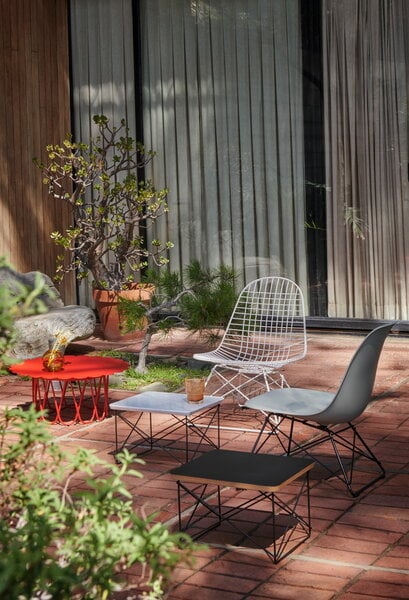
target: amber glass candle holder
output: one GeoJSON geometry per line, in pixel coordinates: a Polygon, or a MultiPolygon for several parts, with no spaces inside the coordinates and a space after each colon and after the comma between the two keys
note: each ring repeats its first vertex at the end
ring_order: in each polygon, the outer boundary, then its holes
{"type": "Polygon", "coordinates": [[[188,402],[197,403],[203,401],[204,398],[205,382],[204,378],[190,378],[185,380],[185,387],[187,399],[188,402]]]}

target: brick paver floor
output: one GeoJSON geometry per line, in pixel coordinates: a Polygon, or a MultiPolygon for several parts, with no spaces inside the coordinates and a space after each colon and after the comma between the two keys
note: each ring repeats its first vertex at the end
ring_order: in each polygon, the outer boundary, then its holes
{"type": "MultiPolygon", "coordinates": [[[[357,498],[351,498],[340,484],[321,480],[313,469],[311,496],[312,532],[310,539],[276,566],[262,552],[255,554],[251,549],[235,550],[222,544],[227,539],[212,533],[217,545],[202,549],[197,554],[194,567],[181,566],[175,571],[169,600],[182,600],[196,598],[203,600],[287,599],[302,600],[340,600],[409,599],[409,337],[392,335],[387,338],[379,364],[374,391],[374,401],[360,419],[360,430],[386,468],[386,477],[357,498]]],[[[307,357],[285,369],[289,385],[335,391],[354,351],[363,337],[357,334],[309,332],[307,357]]],[[[178,463],[175,457],[162,451],[156,451],[144,456],[145,464],[137,467],[143,474],[143,479],[130,482],[136,509],[149,513],[154,512],[173,529],[177,524],[176,484],[167,472],[178,463]]],[[[115,444],[114,421],[112,417],[102,422],[68,427],[56,425],[51,428],[59,442],[67,449],[83,446],[95,449],[101,457],[112,461],[115,444]]],[[[253,411],[241,411],[227,399],[222,403],[222,424],[229,428],[222,431],[221,444],[223,448],[250,451],[255,433],[237,431],[234,427],[246,425],[250,430],[259,424],[253,411]]],[[[175,335],[165,340],[156,338],[149,351],[153,354],[172,356],[179,355],[190,356],[196,351],[205,349],[203,342],[178,330],[175,335]]],[[[0,377],[0,407],[22,405],[31,401],[31,384],[14,376],[0,377]]],[[[71,350],[79,353],[108,347],[117,348],[120,344],[108,343],[96,336],[72,346],[71,350]]],[[[110,401],[129,396],[130,392],[111,389],[110,401]]],[[[138,344],[128,343],[121,347],[129,351],[138,351],[138,344]]],[[[241,490],[230,490],[232,501],[241,490]]],[[[134,574],[129,573],[130,587],[134,574]]]]}

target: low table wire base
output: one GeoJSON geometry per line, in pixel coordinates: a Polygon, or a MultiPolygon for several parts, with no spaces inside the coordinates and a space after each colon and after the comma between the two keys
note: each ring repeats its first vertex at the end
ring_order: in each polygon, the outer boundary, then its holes
{"type": "Polygon", "coordinates": [[[165,439],[181,430],[183,434],[181,440],[183,445],[182,450],[186,462],[196,456],[200,450],[202,445],[207,444],[213,448],[218,448],[220,444],[220,403],[207,409],[201,410],[197,415],[183,416],[171,413],[172,422],[154,432],[153,415],[149,412],[149,421],[148,432],[140,425],[144,413],[140,412],[132,420],[128,412],[120,412],[115,415],[115,455],[126,447],[130,452],[140,447],[139,456],[158,449],[165,450],[182,462],[175,454],[178,450],[176,446],[177,442],[173,439],[165,439]],[[123,422],[129,427],[129,431],[124,441],[119,442],[118,419],[123,422]],[[212,430],[216,430],[216,441],[208,434],[212,430]],[[138,440],[131,440],[136,435],[138,440]],[[196,423],[200,420],[200,426],[196,423]],[[194,435],[195,441],[191,440],[194,435]]]}
{"type": "MultiPolygon", "coordinates": [[[[276,564],[308,539],[311,533],[310,498],[310,484],[309,471],[315,466],[313,461],[301,458],[219,449],[209,452],[179,467],[172,469],[169,474],[177,481],[179,529],[185,531],[189,529],[189,533],[194,539],[198,539],[220,527],[218,538],[222,541],[216,545],[226,546],[222,540],[227,538],[229,547],[237,547],[241,550],[263,551],[276,564]],[[182,500],[186,507],[186,495],[194,499],[193,507],[182,510],[182,500]],[[307,516],[301,516],[299,510],[302,498],[307,504],[302,507],[307,516]],[[230,533],[231,528],[236,535],[233,540],[230,533]],[[285,488],[286,500],[281,497],[285,488]],[[229,530],[220,526],[227,523],[229,530]]],[[[214,540],[214,535],[204,541],[211,545],[214,540]]]]}
{"type": "Polygon", "coordinates": [[[208,490],[208,484],[203,484],[200,490],[193,490],[181,482],[178,482],[178,499],[179,527],[180,531],[192,530],[210,517],[214,517],[215,522],[203,528],[199,532],[190,534],[193,539],[198,539],[217,528],[225,522],[243,537],[238,544],[220,544],[235,550],[248,550],[254,549],[261,550],[276,564],[290,554],[311,536],[311,526],[309,492],[309,472],[306,477],[302,482],[298,492],[291,505],[286,503],[274,493],[268,493],[260,491],[257,495],[232,507],[223,507],[221,500],[221,489],[218,485],[214,495],[217,499],[216,505],[212,505],[207,499],[211,494],[208,490]],[[271,513],[267,512],[263,520],[254,525],[251,532],[245,530],[238,519],[233,519],[236,515],[259,504],[264,500],[269,500],[271,507],[271,513]],[[195,503],[187,520],[183,523],[181,503],[181,497],[184,492],[195,499],[195,503]],[[297,512],[297,507],[305,492],[307,499],[307,515],[304,519],[297,512]],[[272,537],[272,543],[268,548],[258,541],[258,536],[262,533],[263,539],[272,537]],[[243,545],[243,540],[249,540],[251,548],[243,545]],[[272,534],[267,536],[266,531],[262,532],[268,526],[272,534]],[[202,507],[205,511],[199,512],[202,507]]]}
{"type": "Polygon", "coordinates": [[[108,413],[108,376],[104,376],[82,380],[57,380],[58,372],[55,380],[48,380],[37,378],[32,380],[32,394],[37,410],[42,411],[47,411],[47,419],[53,424],[71,425],[79,423],[86,424],[105,419],[108,413]]]}

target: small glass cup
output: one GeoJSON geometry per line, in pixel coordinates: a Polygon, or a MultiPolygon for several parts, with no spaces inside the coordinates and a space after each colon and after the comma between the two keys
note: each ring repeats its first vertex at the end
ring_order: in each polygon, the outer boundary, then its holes
{"type": "Polygon", "coordinates": [[[202,402],[204,397],[205,383],[205,378],[190,378],[185,380],[185,388],[187,397],[187,401],[193,403],[197,403],[202,402]]]}

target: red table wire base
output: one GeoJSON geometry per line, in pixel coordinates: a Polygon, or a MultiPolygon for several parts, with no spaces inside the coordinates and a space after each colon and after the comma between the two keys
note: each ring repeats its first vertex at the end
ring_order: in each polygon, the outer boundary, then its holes
{"type": "Polygon", "coordinates": [[[95,356],[73,356],[67,355],[64,359],[64,366],[62,370],[53,372],[45,370],[43,366],[42,358],[31,359],[10,367],[10,371],[21,376],[28,376],[32,378],[32,397],[37,409],[47,411],[47,419],[53,424],[71,425],[77,423],[85,424],[90,422],[103,420],[108,414],[108,393],[109,375],[126,370],[130,364],[120,359],[95,356]]]}

